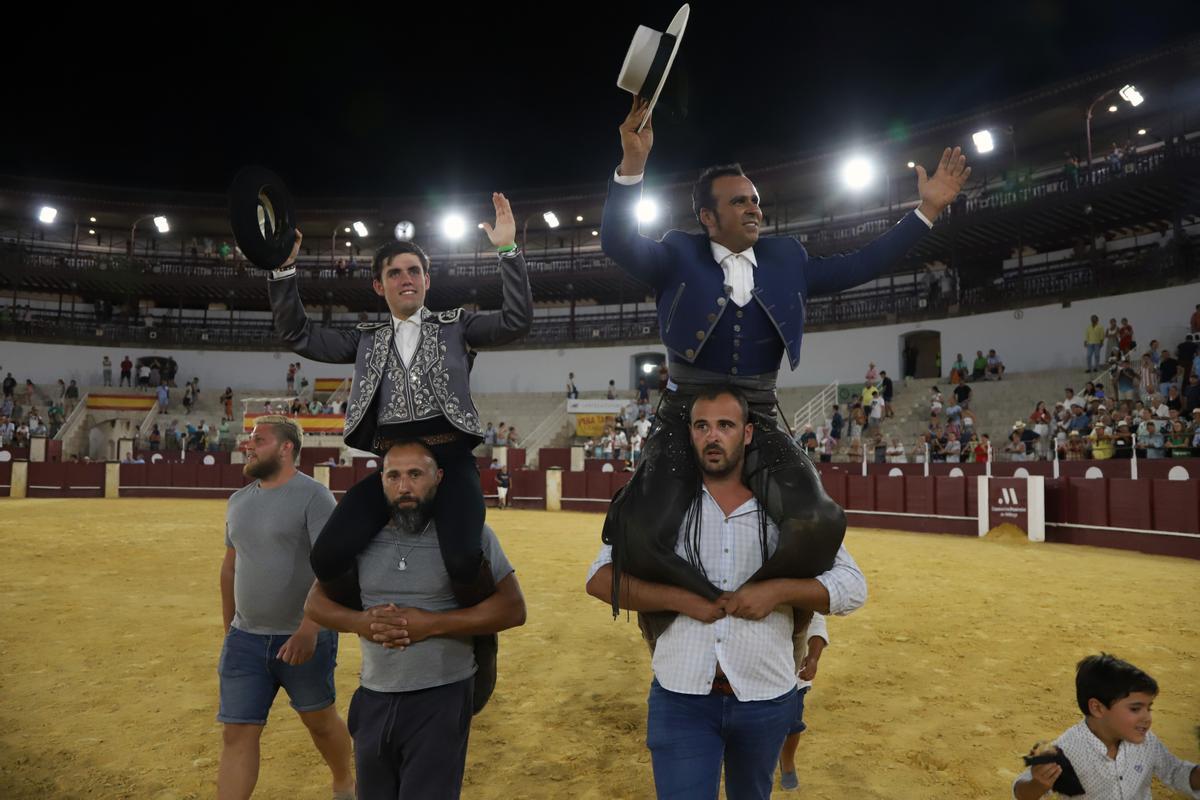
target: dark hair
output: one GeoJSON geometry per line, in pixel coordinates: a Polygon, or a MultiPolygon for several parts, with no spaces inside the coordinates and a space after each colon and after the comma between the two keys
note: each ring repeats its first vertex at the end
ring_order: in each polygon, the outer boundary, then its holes
{"type": "MultiPolygon", "coordinates": [[[[745,395],[741,390],[731,385],[713,385],[700,390],[693,399],[692,406],[699,400],[713,400],[721,396],[728,395],[733,397],[737,402],[742,413],[742,421],[747,424],[750,420],[749,411],[749,405],[745,395]]],[[[689,408],[689,421],[691,413],[689,408]]]]}
{"type": "Polygon", "coordinates": [[[717,177],[732,176],[746,177],[739,163],[712,166],[703,170],[693,186],[692,195],[692,202],[694,214],[698,222],[704,227],[700,215],[702,207],[715,211],[716,201],[712,194],[712,183],[717,177]]]}
{"type": "Polygon", "coordinates": [[[1077,704],[1085,717],[1089,716],[1088,701],[1093,698],[1098,700],[1107,708],[1136,691],[1156,696],[1159,691],[1158,683],[1146,673],[1131,664],[1106,653],[1088,656],[1077,664],[1076,685],[1077,704]]]}
{"type": "Polygon", "coordinates": [[[430,262],[426,253],[415,243],[407,241],[391,241],[379,247],[375,252],[372,264],[372,275],[375,280],[382,280],[382,270],[387,261],[398,255],[410,253],[416,255],[420,261],[424,272],[428,275],[430,262]]]}
{"type": "Polygon", "coordinates": [[[424,450],[434,462],[436,466],[440,468],[437,458],[430,446],[419,438],[413,437],[400,437],[384,441],[381,451],[384,456],[393,449],[399,447],[414,446],[424,450]]]}

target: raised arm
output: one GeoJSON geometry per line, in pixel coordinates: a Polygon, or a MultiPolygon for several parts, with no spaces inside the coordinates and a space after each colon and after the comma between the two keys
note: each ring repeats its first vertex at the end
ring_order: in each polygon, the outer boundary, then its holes
{"type": "Polygon", "coordinates": [[[485,232],[498,251],[502,293],[502,305],[498,312],[468,314],[465,323],[465,339],[471,347],[480,348],[505,344],[519,339],[527,334],[531,327],[533,300],[524,257],[515,247],[515,222],[509,201],[502,193],[493,193],[492,197],[496,214],[495,227],[483,222],[485,232]]]}
{"type": "Polygon", "coordinates": [[[295,266],[302,239],[301,233],[297,229],[295,242],[291,255],[281,267],[270,274],[268,281],[268,289],[275,330],[282,340],[297,354],[318,361],[333,363],[351,363],[355,361],[360,333],[356,330],[342,330],[314,325],[308,317],[299,293],[295,266]]]}
{"type": "Polygon", "coordinates": [[[910,249],[927,233],[933,222],[960,192],[971,171],[960,148],[945,148],[934,176],[928,176],[923,166],[916,166],[921,203],[917,209],[903,217],[897,225],[862,249],[852,253],[809,259],[804,266],[809,297],[840,292],[876,278],[901,260],[910,249]]]}
{"type": "Polygon", "coordinates": [[[646,163],[653,144],[653,128],[650,120],[639,133],[637,129],[650,103],[635,96],[631,110],[619,128],[623,153],[617,176],[611,180],[602,216],[600,235],[602,249],[607,256],[632,275],[657,289],[665,276],[668,254],[663,244],[640,234],[635,210],[640,199],[646,163]]]}

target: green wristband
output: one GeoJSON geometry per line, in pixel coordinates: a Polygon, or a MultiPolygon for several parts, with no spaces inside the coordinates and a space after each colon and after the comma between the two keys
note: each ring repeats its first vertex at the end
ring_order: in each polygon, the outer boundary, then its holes
{"type": "Polygon", "coordinates": [[[497,248],[497,252],[502,254],[512,252],[518,249],[516,243],[510,245],[499,247],[497,248]]]}

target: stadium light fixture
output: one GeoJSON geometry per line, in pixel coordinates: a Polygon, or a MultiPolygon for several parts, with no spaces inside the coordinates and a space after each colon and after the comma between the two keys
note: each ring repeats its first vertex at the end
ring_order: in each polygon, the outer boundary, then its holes
{"type": "Polygon", "coordinates": [[[351,233],[351,227],[348,226],[343,228],[343,232],[347,234],[351,233]]]}
{"type": "Polygon", "coordinates": [[[874,178],[874,168],[870,161],[864,157],[856,156],[846,161],[842,169],[842,179],[851,190],[861,190],[868,186],[874,178]]]}
{"type": "Polygon", "coordinates": [[[1138,90],[1131,84],[1127,84],[1118,91],[1120,97],[1134,107],[1141,105],[1144,101],[1144,98],[1138,90]]]}
{"type": "Polygon", "coordinates": [[[653,363],[649,362],[645,362],[642,366],[642,372],[647,375],[651,374],[655,371],[655,367],[653,363]]]}
{"type": "Polygon", "coordinates": [[[351,242],[349,241],[345,241],[347,242],[344,242],[345,247],[351,247],[351,242]]]}
{"type": "Polygon", "coordinates": [[[977,132],[972,135],[972,139],[978,153],[982,154],[990,152],[994,150],[994,140],[990,130],[985,129],[977,132]]]}
{"type": "Polygon", "coordinates": [[[164,216],[159,215],[154,217],[153,220],[155,226],[160,234],[164,234],[169,233],[170,227],[167,218],[164,216]]]}
{"type": "Polygon", "coordinates": [[[651,223],[657,219],[659,211],[657,203],[653,199],[647,198],[643,198],[637,204],[635,210],[637,220],[641,223],[651,223]]]}
{"type": "Polygon", "coordinates": [[[97,221],[97,218],[93,216],[92,215],[89,219],[89,222],[94,223],[98,222],[97,221]]]}
{"type": "Polygon", "coordinates": [[[1118,106],[1114,104],[1114,105],[1109,105],[1108,110],[1110,113],[1114,113],[1118,111],[1118,106]]]}
{"type": "Polygon", "coordinates": [[[576,218],[576,222],[582,222],[584,218],[583,217],[582,215],[577,215],[576,218]]]}
{"type": "Polygon", "coordinates": [[[485,229],[484,228],[484,223],[480,222],[482,223],[478,223],[477,228],[481,230],[485,229]]]}
{"type": "Polygon", "coordinates": [[[368,236],[368,231],[367,227],[364,223],[360,221],[353,222],[353,227],[355,231],[360,238],[368,236]]]}
{"type": "Polygon", "coordinates": [[[907,165],[906,165],[908,169],[912,169],[916,166],[915,162],[910,160],[909,162],[908,160],[907,165]]]}
{"type": "Polygon", "coordinates": [[[89,235],[95,235],[95,230],[93,229],[89,229],[88,232],[89,235]]]}
{"type": "Polygon", "coordinates": [[[465,234],[467,229],[467,225],[463,217],[456,213],[452,213],[443,218],[441,226],[442,232],[445,237],[451,240],[457,240],[462,238],[465,234]]]}
{"type": "Polygon", "coordinates": [[[592,230],[590,234],[594,237],[598,236],[598,230],[592,230]]]}
{"type": "Polygon", "coordinates": [[[548,226],[552,229],[560,227],[560,222],[555,213],[553,212],[544,212],[543,218],[548,226]]]}
{"type": "Polygon", "coordinates": [[[56,219],[58,212],[56,208],[48,206],[44,206],[40,209],[38,218],[40,222],[47,224],[52,224],[56,219]]]}
{"type": "Polygon", "coordinates": [[[1143,136],[1147,134],[1147,129],[1145,128],[1140,128],[1137,132],[1138,136],[1143,136]]]}

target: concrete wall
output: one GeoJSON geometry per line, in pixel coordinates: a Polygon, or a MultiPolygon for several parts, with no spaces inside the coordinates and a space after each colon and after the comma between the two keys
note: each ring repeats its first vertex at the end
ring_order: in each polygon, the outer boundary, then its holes
{"type": "MultiPolygon", "coordinates": [[[[1094,313],[1106,324],[1109,317],[1129,317],[1140,348],[1154,338],[1173,348],[1183,339],[1191,313],[1200,301],[1200,285],[1196,284],[1084,301],[1067,308],[1057,304],[915,324],[883,325],[806,335],[799,370],[781,372],[781,386],[812,386],[834,381],[861,381],[870,360],[893,375],[898,374],[902,335],[916,331],[939,331],[944,369],[960,351],[970,360],[976,350],[995,348],[1010,370],[1023,371],[1085,366],[1083,335],[1090,315],[1094,313]]],[[[199,376],[203,390],[219,391],[226,386],[284,389],[287,363],[298,358],[288,351],[266,352],[128,349],[0,342],[0,372],[11,372],[21,382],[29,376],[38,384],[73,378],[88,386],[101,383],[100,360],[107,353],[116,367],[126,353],[134,357],[159,353],[176,358],[183,377],[199,376]]],[[[478,356],[471,381],[476,393],[562,391],[568,372],[574,372],[580,391],[602,390],[612,378],[621,389],[630,389],[631,360],[635,355],[662,349],[650,345],[490,351],[478,356]]],[[[301,359],[308,380],[323,377],[349,377],[351,365],[328,365],[301,359]]]]}

